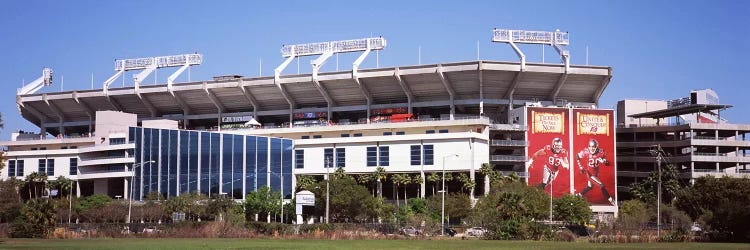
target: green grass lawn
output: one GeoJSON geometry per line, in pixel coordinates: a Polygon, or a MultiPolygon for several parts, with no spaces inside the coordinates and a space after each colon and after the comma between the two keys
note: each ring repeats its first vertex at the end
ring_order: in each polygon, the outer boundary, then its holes
{"type": "Polygon", "coordinates": [[[163,239],[138,238],[116,239],[96,238],[98,239],[70,239],[66,240],[46,239],[0,239],[0,249],[134,249],[138,250],[149,249],[300,249],[326,250],[331,249],[386,249],[390,250],[399,249],[451,249],[455,250],[498,249],[676,249],[680,250],[697,249],[703,250],[712,249],[750,249],[750,244],[708,243],[653,243],[607,244],[554,242],[463,240],[458,239],[442,240],[284,240],[250,239],[177,239],[173,238],[163,239]]]}

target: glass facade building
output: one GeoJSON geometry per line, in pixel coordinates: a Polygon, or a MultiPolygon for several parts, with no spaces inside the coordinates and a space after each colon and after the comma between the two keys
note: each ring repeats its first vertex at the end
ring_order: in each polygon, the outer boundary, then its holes
{"type": "Polygon", "coordinates": [[[279,191],[287,198],[291,198],[292,184],[293,143],[291,139],[273,138],[259,136],[227,134],[211,132],[129,127],[129,142],[135,144],[135,157],[133,185],[133,195],[135,200],[140,200],[148,194],[155,192],[167,198],[183,193],[199,192],[210,197],[226,196],[241,200],[244,195],[261,187],[268,186],[274,191],[279,191]]]}

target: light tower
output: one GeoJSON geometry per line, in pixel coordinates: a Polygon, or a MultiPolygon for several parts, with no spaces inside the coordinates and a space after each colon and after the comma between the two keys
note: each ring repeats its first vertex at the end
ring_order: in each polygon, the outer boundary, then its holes
{"type": "Polygon", "coordinates": [[[368,109],[368,118],[372,98],[368,91],[359,79],[358,69],[360,65],[369,53],[373,50],[381,50],[385,48],[386,44],[386,40],[382,37],[367,38],[302,44],[290,45],[286,45],[282,46],[281,51],[282,57],[288,58],[274,70],[274,82],[281,91],[290,106],[290,122],[292,118],[294,106],[294,102],[281,84],[281,73],[296,57],[320,55],[317,59],[311,61],[312,69],[312,81],[327,103],[327,114],[329,120],[331,116],[331,107],[335,106],[335,102],[330,96],[325,88],[318,80],[318,74],[321,66],[332,56],[336,53],[343,53],[364,51],[353,64],[352,73],[352,78],[357,84],[367,101],[368,109]]]}

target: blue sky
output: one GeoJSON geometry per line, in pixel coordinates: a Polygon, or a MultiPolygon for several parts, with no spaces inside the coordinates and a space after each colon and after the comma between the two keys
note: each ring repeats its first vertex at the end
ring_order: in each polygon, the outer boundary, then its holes
{"type": "MultiPolygon", "coordinates": [[[[14,100],[16,89],[40,76],[42,67],[52,67],[55,72],[55,83],[41,92],[91,88],[91,75],[94,74],[94,88],[101,88],[101,83],[113,73],[114,59],[154,56],[198,52],[204,54],[204,64],[191,69],[192,80],[209,79],[213,76],[236,74],[248,76],[269,75],[282,61],[280,45],[357,38],[383,35],[388,41],[388,47],[378,55],[381,66],[417,65],[420,46],[422,64],[476,60],[478,43],[481,60],[514,61],[518,59],[508,45],[490,43],[492,27],[534,30],[563,30],[571,33],[571,60],[573,64],[585,64],[586,47],[589,47],[589,64],[614,67],[614,76],[600,102],[602,107],[612,108],[617,100],[628,98],[651,99],[669,99],[687,96],[691,89],[712,88],[718,92],[721,102],[737,106],[722,114],[732,122],[750,124],[750,118],[744,110],[750,106],[747,98],[750,88],[745,74],[750,68],[740,60],[750,58],[750,1],[744,1],[378,1],[116,1],[4,1],[0,10],[0,107],[5,123],[0,140],[7,140],[9,132],[17,129],[38,130],[19,116],[14,100]]],[[[541,46],[523,45],[523,49],[532,63],[542,61],[541,46]]],[[[339,69],[350,69],[356,55],[340,55],[339,69]]],[[[157,81],[163,84],[174,69],[165,69],[158,72],[157,81]]],[[[549,47],[545,49],[545,62],[556,62],[555,51],[549,47]]],[[[309,57],[300,62],[302,72],[310,72],[309,57]]],[[[370,56],[362,68],[375,68],[375,56],[370,56]]],[[[324,66],[323,71],[336,70],[335,57],[324,66]]],[[[297,68],[294,62],[284,73],[296,73],[297,68]]],[[[128,73],[125,84],[132,85],[132,77],[128,73]]],[[[153,74],[144,83],[154,84],[153,74]]],[[[184,74],[178,81],[186,81],[188,77],[184,74]]]]}

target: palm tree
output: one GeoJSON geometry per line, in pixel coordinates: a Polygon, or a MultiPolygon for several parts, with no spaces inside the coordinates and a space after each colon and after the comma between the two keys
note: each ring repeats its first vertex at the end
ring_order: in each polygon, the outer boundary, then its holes
{"type": "Polygon", "coordinates": [[[47,175],[44,173],[37,172],[33,172],[25,178],[25,181],[29,188],[29,198],[33,197],[32,196],[31,193],[31,189],[35,190],[34,191],[34,198],[38,198],[38,188],[41,187],[42,189],[46,186],[47,180],[47,175]]]}
{"type": "Polygon", "coordinates": [[[433,196],[435,195],[436,191],[437,182],[441,180],[441,176],[436,172],[434,172],[427,176],[427,181],[432,182],[433,184],[433,196]]]}
{"type": "Polygon", "coordinates": [[[375,197],[375,188],[372,187],[372,186],[374,179],[375,179],[373,174],[362,174],[357,176],[357,182],[361,184],[369,185],[370,189],[371,187],[373,192],[373,197],[375,197]]]}
{"type": "Polygon", "coordinates": [[[486,197],[489,193],[490,188],[491,176],[496,174],[497,173],[492,167],[489,163],[482,163],[480,170],[479,168],[480,173],[484,175],[484,194],[486,197]]]}
{"type": "MultiPolygon", "coordinates": [[[[411,182],[411,178],[406,174],[401,173],[403,174],[393,174],[392,179],[393,183],[396,188],[396,196],[397,206],[399,205],[398,190],[399,192],[398,187],[403,184],[405,185],[411,182]]],[[[404,189],[405,193],[404,197],[406,200],[406,188],[404,189]]]]}
{"type": "Polygon", "coordinates": [[[51,189],[58,189],[60,193],[60,194],[67,193],[66,197],[67,199],[67,195],[71,195],[72,185],[72,180],[69,179],[63,176],[59,176],[55,181],[50,181],[47,186],[51,189]]]}
{"type": "Polygon", "coordinates": [[[419,190],[418,192],[421,196],[421,184],[424,183],[424,180],[421,175],[416,175],[412,177],[411,183],[418,184],[419,186],[419,190]]]}
{"type": "Polygon", "coordinates": [[[382,198],[382,182],[386,180],[387,176],[387,174],[384,168],[382,167],[377,167],[374,173],[373,172],[374,177],[377,182],[377,187],[378,197],[381,198],[382,198]]]}
{"type": "Polygon", "coordinates": [[[476,183],[465,173],[460,173],[457,177],[457,178],[462,184],[462,189],[469,191],[469,196],[471,199],[473,192],[473,190],[476,185],[476,183]]]}

